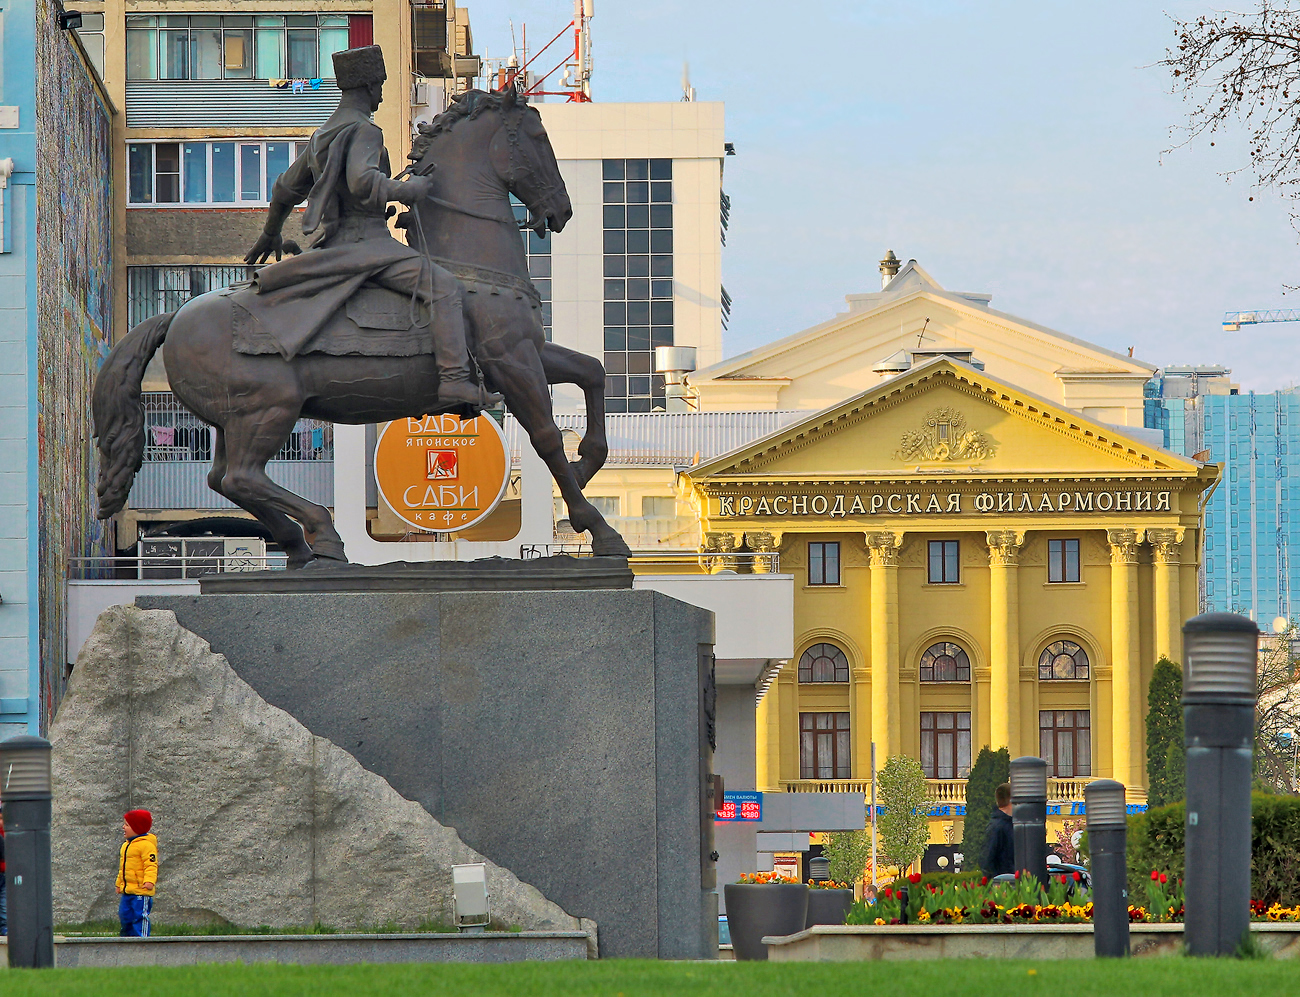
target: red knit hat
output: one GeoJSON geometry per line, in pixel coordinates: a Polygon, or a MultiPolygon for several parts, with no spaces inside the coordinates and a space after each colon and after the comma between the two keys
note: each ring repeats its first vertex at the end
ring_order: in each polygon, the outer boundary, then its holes
{"type": "Polygon", "coordinates": [[[152,824],[152,816],[149,810],[142,809],[130,810],[124,814],[124,819],[136,835],[144,835],[150,831],[152,824]]]}

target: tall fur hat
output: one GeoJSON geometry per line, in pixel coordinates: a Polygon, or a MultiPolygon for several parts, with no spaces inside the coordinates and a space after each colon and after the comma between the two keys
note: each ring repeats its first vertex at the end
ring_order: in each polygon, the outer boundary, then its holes
{"type": "Polygon", "coordinates": [[[382,51],[378,44],[333,52],[332,56],[337,86],[341,90],[363,87],[386,80],[386,71],[382,51]]]}

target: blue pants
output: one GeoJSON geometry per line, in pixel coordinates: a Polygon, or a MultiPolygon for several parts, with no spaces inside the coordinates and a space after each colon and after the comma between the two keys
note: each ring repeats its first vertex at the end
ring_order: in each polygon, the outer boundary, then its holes
{"type": "Polygon", "coordinates": [[[122,894],[119,904],[120,936],[125,937],[150,937],[150,917],[153,898],[149,896],[122,894]]]}

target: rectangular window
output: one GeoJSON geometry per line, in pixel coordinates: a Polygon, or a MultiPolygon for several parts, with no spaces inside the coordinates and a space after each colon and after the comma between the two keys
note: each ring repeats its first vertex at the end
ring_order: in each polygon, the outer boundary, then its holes
{"type": "Polygon", "coordinates": [[[189,203],[204,203],[208,200],[207,177],[207,167],[208,147],[207,143],[188,143],[183,146],[183,161],[184,169],[183,186],[184,202],[189,203]]]}
{"type": "Polygon", "coordinates": [[[153,145],[146,143],[133,143],[128,145],[129,200],[133,203],[148,203],[153,201],[153,145]]]}
{"type": "Polygon", "coordinates": [[[359,35],[370,35],[371,15],[308,14],[304,15],[196,15],[132,16],[127,17],[127,79],[132,80],[187,80],[315,78],[333,76],[332,54],[349,46],[349,36],[355,20],[359,35]]]}
{"type": "Polygon", "coordinates": [[[930,584],[954,584],[959,582],[958,540],[931,540],[928,545],[929,559],[928,580],[930,584]]]}
{"type": "Polygon", "coordinates": [[[1048,544],[1049,550],[1048,582],[1078,582],[1080,578],[1079,557],[1079,539],[1051,539],[1048,544]]]}
{"type": "Polygon", "coordinates": [[[284,142],[268,142],[265,147],[266,193],[269,200],[275,182],[288,167],[290,163],[290,143],[284,142]]]}
{"type": "Polygon", "coordinates": [[[161,203],[176,203],[180,201],[180,148],[178,143],[158,143],[154,145],[155,160],[154,164],[155,174],[155,199],[161,203]]]}
{"type": "Polygon", "coordinates": [[[1086,710],[1042,710],[1040,714],[1040,755],[1047,763],[1048,777],[1063,778],[1073,778],[1091,775],[1091,745],[1090,712],[1086,710]]]}
{"type": "Polygon", "coordinates": [[[671,160],[607,159],[602,162],[602,214],[604,237],[605,312],[606,333],[605,356],[607,371],[643,373],[648,376],[611,381],[611,385],[627,392],[608,399],[608,412],[647,412],[665,407],[664,376],[653,374],[653,349],[673,345],[672,182],[671,160]]]}
{"type": "Polygon", "coordinates": [[[260,144],[240,144],[241,200],[261,201],[261,191],[261,174],[262,148],[260,144]]]}
{"type": "Polygon", "coordinates": [[[677,514],[675,497],[669,496],[645,496],[642,501],[642,518],[675,518],[677,514]]]}
{"type": "Polygon", "coordinates": [[[809,554],[809,585],[825,585],[838,586],[840,582],[840,544],[836,542],[814,542],[808,544],[809,554]]]}
{"type": "Polygon", "coordinates": [[[850,714],[846,712],[826,713],[800,713],[800,779],[851,779],[850,714]]]}
{"type": "Polygon", "coordinates": [[[216,203],[230,203],[235,201],[236,182],[235,177],[235,145],[232,141],[211,144],[212,172],[212,184],[211,193],[212,201],[216,203]]]}
{"type": "Polygon", "coordinates": [[[971,765],[971,714],[967,712],[921,712],[920,717],[920,740],[921,764],[925,777],[929,779],[964,779],[968,777],[971,765]]]}
{"type": "Polygon", "coordinates": [[[126,36],[126,71],[128,80],[145,80],[158,79],[156,17],[128,17],[126,36]]]}

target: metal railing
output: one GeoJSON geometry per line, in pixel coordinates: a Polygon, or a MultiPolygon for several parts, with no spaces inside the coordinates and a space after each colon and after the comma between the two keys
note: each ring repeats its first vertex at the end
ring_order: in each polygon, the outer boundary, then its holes
{"type": "MultiPolygon", "coordinates": [[[[142,398],[145,414],[146,445],[143,459],[145,463],[170,463],[188,461],[212,461],[212,428],[184,407],[172,392],[143,392],[142,398]]],[[[306,418],[298,420],[289,438],[271,461],[332,461],[334,456],[334,432],[332,423],[306,418]]]]}
{"type": "MultiPolygon", "coordinates": [[[[862,792],[869,795],[871,787],[870,779],[845,779],[827,780],[802,779],[798,780],[780,780],[781,791],[795,793],[862,792]]],[[[1048,796],[1051,803],[1082,803],[1084,799],[1084,789],[1095,777],[1078,777],[1074,778],[1048,778],[1048,796]]],[[[966,804],[966,780],[927,779],[926,799],[931,803],[942,804],[966,804]]]]}
{"type": "MultiPolygon", "coordinates": [[[[692,551],[634,550],[628,558],[632,563],[647,565],[656,563],[703,567],[706,573],[717,573],[725,567],[735,574],[755,574],[778,573],[780,569],[780,559],[777,553],[732,552],[724,555],[692,551]],[[724,556],[728,560],[725,566],[719,562],[724,556]]],[[[591,543],[579,542],[557,542],[549,544],[527,544],[520,547],[520,559],[532,559],[564,554],[580,557],[592,557],[591,543]]]]}
{"type": "Polygon", "coordinates": [[[257,268],[249,266],[203,265],[149,265],[127,267],[128,295],[128,323],[131,328],[154,315],[177,310],[192,297],[250,279],[257,268]]]}
{"type": "Polygon", "coordinates": [[[283,570],[286,566],[286,557],[283,553],[261,556],[216,554],[205,556],[171,556],[165,555],[80,557],[68,559],[68,581],[110,581],[194,579],[206,574],[266,570],[283,570]]]}

